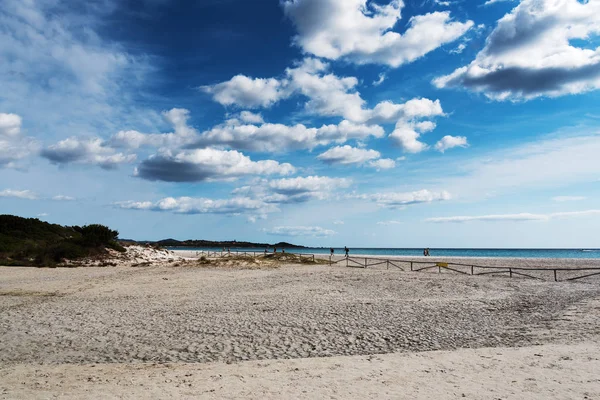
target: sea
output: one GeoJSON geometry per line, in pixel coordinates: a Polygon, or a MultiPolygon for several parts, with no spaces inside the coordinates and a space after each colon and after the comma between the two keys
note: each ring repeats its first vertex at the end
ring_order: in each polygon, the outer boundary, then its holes
{"type": "MultiPolygon", "coordinates": [[[[495,257],[518,258],[587,258],[600,259],[600,249],[479,249],[457,248],[429,248],[430,256],[437,257],[495,257]]],[[[423,248],[349,248],[350,255],[354,254],[378,256],[423,256],[423,248]]],[[[291,248],[285,250],[291,253],[314,254],[329,254],[331,248],[291,248]]],[[[224,248],[214,248],[172,247],[168,249],[175,250],[202,251],[222,251],[224,248]]],[[[230,251],[251,252],[264,252],[265,248],[237,248],[231,247],[230,251]]],[[[342,248],[334,248],[334,255],[344,255],[344,249],[342,248]]],[[[278,247],[277,251],[283,250],[278,247]]],[[[271,251],[274,249],[270,248],[267,250],[271,251]]]]}

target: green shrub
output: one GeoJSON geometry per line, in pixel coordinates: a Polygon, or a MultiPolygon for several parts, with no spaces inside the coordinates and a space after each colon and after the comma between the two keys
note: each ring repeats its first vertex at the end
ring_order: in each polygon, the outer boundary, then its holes
{"type": "Polygon", "coordinates": [[[112,230],[104,225],[96,224],[90,224],[92,225],[87,225],[81,228],[81,236],[82,244],[89,247],[106,246],[116,241],[118,235],[118,231],[112,230]]]}

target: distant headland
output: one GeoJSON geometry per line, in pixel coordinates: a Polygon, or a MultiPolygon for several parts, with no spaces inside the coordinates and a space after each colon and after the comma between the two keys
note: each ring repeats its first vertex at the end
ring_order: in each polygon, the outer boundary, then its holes
{"type": "Polygon", "coordinates": [[[121,240],[119,241],[125,243],[129,242],[139,244],[148,244],[163,247],[180,247],[203,248],[274,248],[306,248],[305,246],[297,245],[285,242],[279,242],[274,244],[264,243],[258,243],[242,241],[221,241],[199,240],[187,240],[181,241],[174,239],[163,239],[165,240],[153,241],[145,241],[121,240]]]}

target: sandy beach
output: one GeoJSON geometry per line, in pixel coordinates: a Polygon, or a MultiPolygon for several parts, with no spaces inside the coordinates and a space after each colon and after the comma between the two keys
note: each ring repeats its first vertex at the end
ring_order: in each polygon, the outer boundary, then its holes
{"type": "Polygon", "coordinates": [[[407,272],[394,269],[356,269],[335,265],[289,265],[246,268],[204,266],[178,255],[161,255],[161,261],[123,266],[48,269],[1,267],[0,280],[0,399],[51,398],[162,398],[172,396],[187,398],[515,398],[599,398],[600,382],[595,371],[600,370],[600,288],[596,281],[549,282],[527,279],[407,272]]]}

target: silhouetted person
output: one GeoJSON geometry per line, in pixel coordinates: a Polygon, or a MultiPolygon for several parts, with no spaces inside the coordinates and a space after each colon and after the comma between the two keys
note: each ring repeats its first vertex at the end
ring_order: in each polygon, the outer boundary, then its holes
{"type": "Polygon", "coordinates": [[[423,251],[423,256],[427,256],[427,250],[426,247],[423,251]]]}
{"type": "Polygon", "coordinates": [[[349,250],[345,245],[344,251],[345,249],[345,256],[348,257],[349,255],[349,250]]]}
{"type": "Polygon", "coordinates": [[[277,253],[277,249],[275,247],[274,249],[274,253],[277,253]]]}
{"type": "Polygon", "coordinates": [[[333,256],[334,254],[334,249],[332,248],[330,248],[330,255],[333,256]]]}

